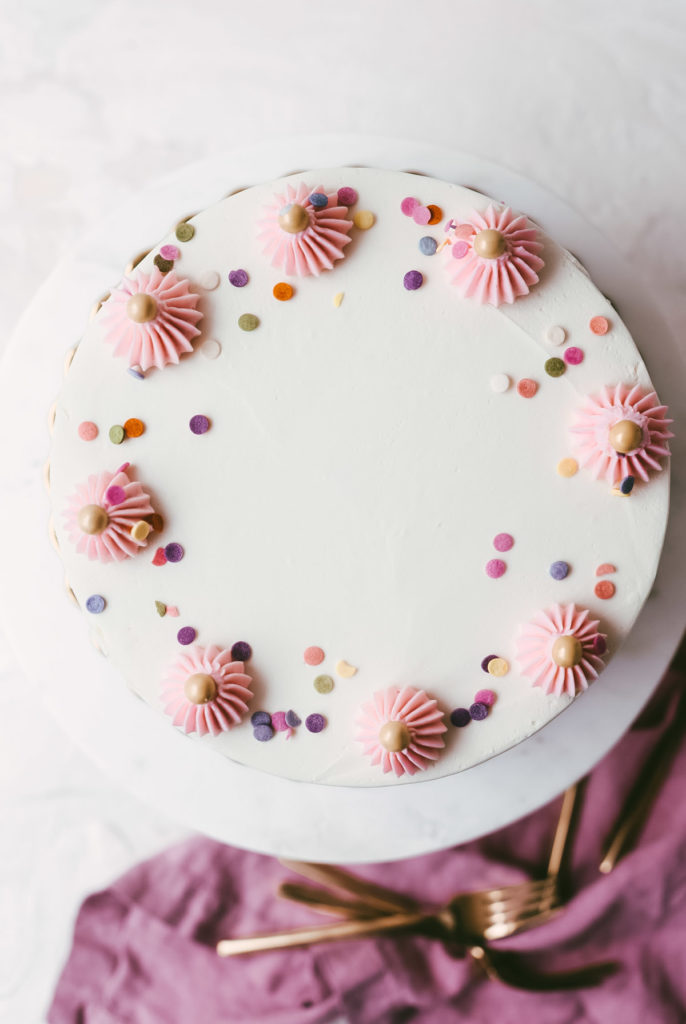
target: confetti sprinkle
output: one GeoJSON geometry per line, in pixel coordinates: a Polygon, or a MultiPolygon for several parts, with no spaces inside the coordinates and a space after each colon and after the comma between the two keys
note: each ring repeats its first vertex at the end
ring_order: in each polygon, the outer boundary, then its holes
{"type": "Polygon", "coordinates": [[[495,692],[489,689],[481,689],[475,695],[474,702],[482,704],[488,707],[492,706],[495,702],[496,698],[495,692]]]}
{"type": "Polygon", "coordinates": [[[97,425],[91,421],[84,421],[78,425],[78,434],[81,439],[85,441],[91,441],[97,438],[99,431],[97,425]]]}
{"type": "Polygon", "coordinates": [[[153,513],[148,517],[148,521],[151,526],[153,531],[157,532],[161,532],[163,530],[164,524],[162,517],[159,513],[153,513]]]}
{"type": "Polygon", "coordinates": [[[296,728],[301,725],[301,718],[292,710],[288,710],[285,717],[287,725],[291,728],[296,728]]]}
{"type": "Polygon", "coordinates": [[[498,533],[493,540],[493,546],[497,551],[504,552],[510,550],[514,544],[514,537],[508,533],[498,533]]]}
{"type": "Polygon", "coordinates": [[[144,424],[140,419],[134,418],[130,418],[125,421],[124,426],[124,431],[127,437],[132,438],[140,437],[144,432],[145,428],[144,424]]]}
{"type": "Polygon", "coordinates": [[[501,373],[492,375],[489,382],[491,390],[497,393],[504,393],[511,387],[511,378],[506,374],[501,373]]]}
{"type": "Polygon", "coordinates": [[[369,230],[374,224],[376,219],[374,214],[370,211],[366,210],[362,210],[355,213],[353,217],[353,222],[356,227],[361,230],[369,230]]]}
{"type": "Polygon", "coordinates": [[[160,617],[164,617],[167,613],[167,607],[165,603],[155,600],[155,608],[157,613],[160,617]]]}
{"type": "Polygon", "coordinates": [[[607,644],[605,639],[602,635],[598,634],[594,639],[593,644],[593,650],[596,655],[602,656],[606,652],[607,648],[607,644]]]}
{"type": "Polygon", "coordinates": [[[196,435],[201,435],[207,432],[210,428],[210,421],[208,417],[202,414],[197,414],[192,416],[189,422],[189,427],[192,433],[196,435]]]}
{"type": "Polygon", "coordinates": [[[488,713],[488,706],[482,703],[476,702],[469,707],[469,713],[472,720],[481,721],[487,717],[488,713]]]}
{"type": "Polygon", "coordinates": [[[325,728],[326,720],[324,716],[318,713],[314,713],[307,716],[305,723],[307,730],[313,733],[319,733],[325,728]]]}
{"type": "Polygon", "coordinates": [[[423,283],[423,276],[420,271],[413,270],[407,272],[404,276],[403,281],[403,285],[405,289],[410,291],[419,289],[423,283]]]}
{"type": "Polygon", "coordinates": [[[194,226],[186,222],[182,222],[177,225],[175,231],[176,239],[182,242],[186,242],[191,240],[195,234],[195,230],[194,226]]]}
{"type": "Polygon", "coordinates": [[[357,668],[344,660],[339,660],[335,666],[335,670],[338,675],[343,678],[351,678],[358,672],[357,668]]]}
{"type": "Polygon", "coordinates": [[[319,675],[314,680],[313,686],[317,692],[323,694],[328,694],[334,689],[334,681],[332,677],[328,675],[319,675]]]}
{"type": "Polygon", "coordinates": [[[603,316],[593,316],[589,322],[589,328],[594,335],[601,336],[607,334],[610,328],[609,320],[603,316]]]}
{"type": "Polygon", "coordinates": [[[124,428],[120,425],[113,425],[109,431],[109,438],[111,442],[118,445],[124,441],[125,435],[124,428]]]}
{"type": "Polygon", "coordinates": [[[180,562],[183,558],[185,553],[182,545],[176,542],[171,542],[165,546],[164,553],[167,560],[172,563],[180,562]]]}
{"type": "Polygon", "coordinates": [[[430,213],[430,218],[428,222],[429,225],[434,225],[440,223],[443,217],[443,212],[441,208],[434,204],[428,204],[427,208],[430,213]]]}
{"type": "Polygon", "coordinates": [[[505,676],[509,671],[510,666],[506,659],[500,657],[496,657],[489,660],[487,671],[489,675],[499,678],[505,676]]]}
{"type": "Polygon", "coordinates": [[[259,320],[257,316],[249,313],[245,313],[240,316],[238,320],[238,325],[241,330],[249,332],[255,330],[259,324],[259,320]]]}
{"type": "Polygon", "coordinates": [[[470,250],[470,247],[467,241],[460,239],[452,247],[451,251],[453,258],[458,259],[464,258],[470,250]]]}
{"type": "Polygon", "coordinates": [[[160,248],[160,254],[164,259],[173,261],[178,259],[180,256],[180,251],[177,246],[168,244],[165,245],[160,248]]]}
{"type": "Polygon", "coordinates": [[[612,574],[617,572],[616,568],[613,564],[609,563],[603,563],[598,566],[595,572],[596,577],[612,574]]]}
{"type": "Polygon", "coordinates": [[[559,581],[566,578],[570,569],[569,564],[564,561],[555,561],[550,566],[549,573],[552,578],[559,581]]]}
{"type": "Polygon", "coordinates": [[[535,395],[538,389],[538,385],[534,380],[527,378],[521,378],[517,384],[517,392],[521,397],[529,399],[535,395]]]}
{"type": "Polygon", "coordinates": [[[234,660],[245,662],[251,658],[252,654],[252,649],[250,644],[244,641],[239,641],[234,643],[231,649],[231,655],[234,660]]]}
{"type": "Polygon", "coordinates": [[[344,292],[340,292],[333,296],[333,304],[335,308],[340,307],[344,297],[344,292]]]}
{"type": "Polygon", "coordinates": [[[431,211],[426,207],[422,205],[418,205],[412,212],[412,217],[415,222],[416,223],[422,226],[428,225],[431,220],[431,211]]]}
{"type": "Polygon", "coordinates": [[[179,610],[177,606],[167,606],[167,614],[173,617],[179,617],[179,610]]]}
{"type": "Polygon", "coordinates": [[[630,494],[633,489],[635,482],[635,478],[630,475],[623,479],[620,485],[620,490],[622,494],[626,495],[630,494]]]}
{"type": "Polygon", "coordinates": [[[266,724],[259,724],[254,728],[253,733],[254,738],[260,742],[265,742],[271,740],[274,734],[274,732],[270,725],[266,724]]]}
{"type": "Polygon", "coordinates": [[[481,667],[484,672],[488,672],[488,666],[493,659],[497,658],[497,655],[493,654],[487,656],[483,659],[481,663],[481,667]]]}
{"type": "Polygon", "coordinates": [[[104,611],[106,604],[104,597],[98,594],[94,594],[87,599],[85,605],[88,612],[92,614],[100,614],[104,611]]]}
{"type": "Polygon", "coordinates": [[[272,714],[272,726],[275,731],[286,731],[289,727],[286,721],[286,714],[282,711],[277,711],[272,714]]]}
{"type": "Polygon", "coordinates": [[[156,566],[160,566],[166,564],[167,560],[164,549],[161,547],[157,549],[157,550],[152,560],[152,564],[156,566]]]}
{"type": "Polygon", "coordinates": [[[184,646],[190,645],[195,641],[197,634],[196,630],[192,627],[187,626],[181,628],[177,633],[177,639],[179,643],[184,646]]]}
{"type": "Polygon", "coordinates": [[[145,375],[142,370],[140,366],[134,365],[135,366],[128,367],[127,371],[130,375],[139,380],[145,379],[145,375]]]}
{"type": "Polygon", "coordinates": [[[152,526],[144,520],[140,520],[131,527],[130,534],[134,540],[142,542],[145,541],[152,530],[152,526]]]}
{"type": "Polygon", "coordinates": [[[221,343],[215,339],[207,339],[200,347],[200,351],[205,358],[212,360],[216,359],[221,354],[222,348],[221,343]]]}
{"type": "Polygon", "coordinates": [[[405,197],[401,202],[400,207],[403,214],[411,217],[416,208],[421,205],[418,199],[411,197],[405,197]]]}
{"type": "Polygon", "coordinates": [[[328,204],[328,197],[326,194],[317,192],[310,194],[309,201],[315,209],[324,209],[328,204]]]}
{"type": "Polygon", "coordinates": [[[320,664],[324,661],[325,653],[321,647],[315,646],[311,646],[306,648],[303,655],[305,663],[311,666],[315,666],[320,664]]]}
{"type": "Polygon", "coordinates": [[[561,325],[553,325],[548,327],[545,333],[545,340],[550,344],[556,346],[560,346],[565,342],[567,335],[566,330],[561,325]]]}
{"type": "Polygon", "coordinates": [[[507,567],[506,563],[500,559],[491,559],[486,563],[485,570],[486,573],[490,578],[495,579],[502,577],[506,571],[507,567]]]}
{"type": "Polygon", "coordinates": [[[242,269],[233,270],[229,272],[228,277],[229,283],[235,287],[241,288],[248,284],[249,278],[247,271],[241,268],[242,269]]]}
{"type": "Polygon", "coordinates": [[[105,496],[106,500],[112,505],[120,504],[126,500],[126,493],[124,488],[114,485],[106,489],[105,496]]]}
{"type": "Polygon", "coordinates": [[[614,584],[608,580],[602,580],[595,585],[594,592],[597,597],[604,600],[612,598],[614,596],[616,589],[614,584]]]}
{"type": "Polygon", "coordinates": [[[563,357],[566,363],[570,365],[578,365],[582,363],[584,359],[584,353],[582,349],[578,347],[572,346],[564,350],[563,357]]]}
{"type": "Polygon", "coordinates": [[[172,270],[174,264],[172,260],[166,259],[159,254],[154,257],[153,263],[163,274],[172,270]]]}
{"type": "Polygon", "coordinates": [[[220,285],[220,274],[214,270],[207,270],[199,277],[199,284],[204,290],[209,291],[215,290],[220,285]]]}
{"type": "Polygon", "coordinates": [[[558,462],[557,467],[557,474],[566,478],[572,478],[578,471],[579,466],[576,459],[569,457],[565,457],[558,462]]]}
{"type": "Polygon", "coordinates": [[[547,359],[544,365],[545,372],[550,376],[554,378],[560,377],[562,375],[566,372],[566,366],[565,361],[557,357],[547,359]]]}
{"type": "Polygon", "coordinates": [[[438,244],[435,239],[428,235],[422,237],[419,241],[418,245],[421,252],[426,255],[431,255],[435,254],[438,244]]]}
{"type": "Polygon", "coordinates": [[[353,187],[342,187],[338,189],[337,196],[337,201],[339,205],[350,206],[354,205],[358,200],[358,193],[353,187]]]}
{"type": "Polygon", "coordinates": [[[458,728],[464,727],[470,723],[471,717],[469,710],[465,708],[456,708],[451,712],[450,717],[451,723],[458,728]]]}
{"type": "Polygon", "coordinates": [[[273,296],[280,301],[287,301],[291,299],[294,293],[294,289],[290,284],[283,282],[278,282],[273,289],[273,296]]]}
{"type": "Polygon", "coordinates": [[[259,725],[271,725],[271,715],[266,711],[260,710],[252,713],[250,721],[254,728],[259,725]]]}

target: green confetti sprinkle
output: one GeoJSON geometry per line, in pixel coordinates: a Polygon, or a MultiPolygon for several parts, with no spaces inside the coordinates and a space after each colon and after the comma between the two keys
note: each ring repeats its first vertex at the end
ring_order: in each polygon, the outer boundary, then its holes
{"type": "Polygon", "coordinates": [[[114,425],[109,430],[109,438],[111,442],[118,445],[124,441],[125,437],[125,432],[123,426],[119,425],[114,425]]]}
{"type": "Polygon", "coordinates": [[[566,370],[566,365],[564,361],[557,357],[552,357],[547,360],[544,365],[545,372],[552,377],[558,377],[564,374],[566,370]]]}
{"type": "Polygon", "coordinates": [[[251,331],[257,328],[259,324],[259,318],[253,314],[246,313],[239,316],[238,323],[239,328],[245,331],[251,331]]]}
{"type": "Polygon", "coordinates": [[[190,224],[186,222],[182,222],[176,226],[175,233],[177,240],[184,242],[190,241],[193,237],[195,233],[195,228],[190,224]]]}
{"type": "Polygon", "coordinates": [[[154,261],[153,261],[155,265],[162,273],[166,273],[172,270],[174,265],[174,261],[165,259],[159,254],[155,256],[154,261]]]}
{"type": "Polygon", "coordinates": [[[314,687],[317,692],[323,694],[330,693],[334,687],[334,681],[331,676],[324,674],[316,677],[314,681],[314,687]]]}
{"type": "Polygon", "coordinates": [[[155,607],[157,614],[161,617],[165,617],[167,610],[167,606],[163,602],[155,600],[155,607]]]}

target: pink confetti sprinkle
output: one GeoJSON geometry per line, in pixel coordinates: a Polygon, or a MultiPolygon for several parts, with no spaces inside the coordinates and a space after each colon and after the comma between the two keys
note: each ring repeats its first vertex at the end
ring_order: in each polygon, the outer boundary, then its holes
{"type": "Polygon", "coordinates": [[[454,232],[454,237],[467,240],[471,238],[475,231],[472,225],[468,223],[465,223],[457,226],[454,232]]]}
{"type": "Polygon", "coordinates": [[[81,439],[85,441],[93,441],[98,435],[99,431],[97,425],[91,421],[83,421],[78,427],[78,434],[81,439]]]}
{"type": "Polygon", "coordinates": [[[502,552],[510,550],[514,544],[514,538],[509,533],[498,533],[493,540],[493,545],[496,550],[502,552]]]}
{"type": "Polygon", "coordinates": [[[482,689],[475,694],[474,703],[482,703],[489,707],[493,705],[496,699],[496,695],[495,692],[489,689],[482,689]]]}
{"type": "Polygon", "coordinates": [[[506,563],[500,559],[491,559],[486,563],[485,570],[488,576],[493,579],[499,578],[503,576],[507,569],[506,563]]]}
{"type": "Polygon", "coordinates": [[[616,568],[613,564],[609,563],[602,563],[596,570],[595,575],[598,577],[615,573],[618,572],[616,568]]]}
{"type": "Polygon", "coordinates": [[[463,240],[460,240],[454,244],[451,251],[454,258],[459,259],[463,258],[469,253],[469,246],[467,242],[463,240]]]}
{"type": "Polygon", "coordinates": [[[422,225],[428,224],[432,216],[431,212],[427,207],[419,205],[413,210],[412,215],[413,219],[417,224],[422,225]]]}
{"type": "Polygon", "coordinates": [[[167,614],[173,617],[178,617],[180,613],[177,606],[167,606],[167,614]]]}
{"type": "MultiPolygon", "coordinates": [[[[167,561],[164,549],[160,547],[157,550],[152,560],[152,564],[156,566],[160,566],[166,564],[167,561]]],[[[169,608],[168,611],[169,614],[169,608]]]]}
{"type": "Polygon", "coordinates": [[[309,646],[304,652],[304,659],[305,663],[311,666],[315,666],[320,664],[324,661],[325,653],[322,648],[315,646],[309,646]]]}
{"type": "Polygon", "coordinates": [[[584,353],[582,349],[574,346],[565,349],[563,356],[566,363],[570,365],[578,365],[584,361],[584,353]]]}
{"type": "Polygon", "coordinates": [[[592,333],[598,336],[603,336],[609,331],[610,327],[609,320],[603,316],[593,316],[589,322],[589,326],[592,333]]]}
{"type": "Polygon", "coordinates": [[[118,505],[125,501],[126,497],[126,491],[120,486],[110,486],[106,491],[105,496],[107,501],[112,505],[118,505]]]}
{"type": "Polygon", "coordinates": [[[271,723],[275,731],[286,731],[290,728],[286,722],[286,714],[282,711],[276,711],[271,716],[271,723]]]}
{"type": "Polygon", "coordinates": [[[401,211],[407,216],[412,216],[415,209],[420,205],[419,200],[413,197],[405,197],[401,203],[401,211]]]}
{"type": "Polygon", "coordinates": [[[174,245],[169,244],[161,247],[160,251],[160,255],[165,259],[174,261],[178,259],[180,255],[180,250],[174,245]]]}

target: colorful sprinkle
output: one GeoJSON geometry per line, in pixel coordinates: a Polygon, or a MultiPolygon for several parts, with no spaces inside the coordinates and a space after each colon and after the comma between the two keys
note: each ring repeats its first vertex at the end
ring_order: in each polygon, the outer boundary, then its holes
{"type": "Polygon", "coordinates": [[[241,330],[249,332],[255,330],[259,324],[259,320],[257,316],[249,313],[245,313],[240,316],[238,320],[238,325],[241,330]]]}
{"type": "Polygon", "coordinates": [[[164,549],[161,547],[157,549],[151,563],[156,566],[160,566],[166,564],[167,560],[164,549]]]}
{"type": "Polygon", "coordinates": [[[616,568],[613,564],[609,563],[603,563],[598,566],[595,573],[596,577],[612,574],[617,572],[616,568]]]}
{"type": "Polygon", "coordinates": [[[476,702],[469,707],[469,713],[472,720],[481,721],[487,717],[488,713],[488,706],[482,703],[476,702]]]}
{"type": "Polygon", "coordinates": [[[505,676],[509,671],[510,666],[506,659],[499,657],[495,657],[489,661],[487,671],[489,675],[499,678],[505,676]]]}
{"type": "Polygon", "coordinates": [[[415,222],[421,226],[425,226],[429,224],[431,220],[431,212],[426,206],[419,205],[412,211],[412,217],[415,222]]]}
{"type": "MultiPolygon", "coordinates": [[[[471,224],[467,223],[456,225],[455,224],[453,233],[455,238],[459,238],[467,240],[471,239],[475,231],[471,224]]],[[[445,228],[447,230],[450,225],[445,228]]]]}
{"type": "Polygon", "coordinates": [[[111,442],[118,445],[124,441],[125,435],[124,428],[120,425],[113,425],[109,431],[109,438],[111,442]]]}
{"type": "Polygon", "coordinates": [[[303,655],[305,663],[311,666],[315,666],[320,664],[324,661],[325,653],[321,647],[315,646],[310,646],[305,650],[303,655]]]}
{"type": "Polygon", "coordinates": [[[569,457],[565,457],[558,462],[557,467],[557,474],[566,478],[572,478],[578,471],[579,466],[576,459],[569,457]]]}
{"type": "Polygon", "coordinates": [[[286,724],[291,728],[296,728],[301,725],[301,718],[292,710],[287,711],[285,716],[286,724]]]}
{"type": "Polygon", "coordinates": [[[132,438],[140,437],[144,432],[145,428],[144,424],[140,419],[134,418],[130,418],[125,421],[124,426],[124,431],[127,437],[132,438]]]}
{"type": "Polygon", "coordinates": [[[602,656],[606,652],[607,648],[607,644],[605,639],[602,635],[598,634],[594,639],[593,644],[593,650],[596,655],[602,656]]]}
{"type": "Polygon", "coordinates": [[[83,421],[78,427],[78,434],[81,439],[85,441],[91,441],[97,438],[99,431],[97,425],[91,421],[83,421]]]}
{"type": "Polygon", "coordinates": [[[500,373],[492,375],[489,382],[491,390],[497,393],[505,393],[510,387],[512,382],[510,377],[506,374],[500,373]]]}
{"type": "Polygon", "coordinates": [[[635,482],[635,476],[629,475],[622,480],[620,486],[620,490],[622,494],[626,495],[630,494],[633,489],[635,482]]]}
{"type": "Polygon", "coordinates": [[[167,244],[160,247],[160,254],[164,259],[173,261],[178,259],[180,256],[180,251],[176,245],[167,244]]]}
{"type": "Polygon", "coordinates": [[[273,296],[280,301],[287,301],[291,299],[294,293],[293,287],[289,284],[285,282],[278,282],[273,289],[273,296]]]}
{"type": "Polygon", "coordinates": [[[139,365],[134,365],[127,368],[127,372],[136,379],[141,380],[145,379],[145,375],[139,365]]]}
{"type": "Polygon", "coordinates": [[[591,331],[594,335],[601,336],[607,334],[610,328],[609,320],[603,316],[595,316],[590,319],[589,326],[591,331]]]}
{"type": "Polygon", "coordinates": [[[486,573],[490,578],[495,579],[502,577],[506,571],[507,567],[506,563],[500,559],[491,559],[486,563],[485,570],[486,573]]]}
{"type": "Polygon", "coordinates": [[[517,382],[517,392],[521,397],[529,399],[535,395],[538,389],[538,385],[533,379],[523,378],[517,382]]]}
{"type": "Polygon", "coordinates": [[[451,712],[450,717],[451,723],[458,728],[464,727],[470,723],[471,717],[469,710],[465,708],[456,708],[451,712]]]}
{"type": "Polygon", "coordinates": [[[196,630],[193,627],[187,626],[181,628],[177,633],[177,639],[179,643],[184,646],[190,645],[195,641],[197,634],[196,630]]]}
{"type": "Polygon", "coordinates": [[[244,662],[248,661],[252,655],[252,649],[250,644],[244,641],[239,641],[234,643],[231,649],[231,655],[233,660],[244,662]]]}
{"type": "Polygon", "coordinates": [[[565,328],[559,325],[553,325],[548,327],[545,333],[545,340],[550,344],[556,346],[560,346],[565,342],[567,334],[565,328]]]}
{"type": "Polygon", "coordinates": [[[555,561],[550,566],[549,573],[552,578],[559,581],[566,578],[570,569],[569,564],[564,561],[555,561]]]}
{"type": "Polygon", "coordinates": [[[222,348],[221,343],[215,339],[207,339],[200,347],[200,351],[205,358],[212,360],[216,359],[221,354],[222,348]]]}
{"type": "Polygon", "coordinates": [[[195,234],[195,230],[194,226],[186,222],[182,222],[177,225],[175,231],[176,239],[182,242],[186,242],[191,240],[195,234]]]}
{"type": "Polygon", "coordinates": [[[145,520],[139,520],[131,527],[130,534],[135,541],[141,542],[145,541],[152,530],[152,526],[145,520]]]}
{"type": "Polygon", "coordinates": [[[616,589],[614,584],[608,580],[602,580],[595,585],[594,592],[597,597],[604,600],[612,598],[614,596],[616,589]]]}
{"type": "Polygon", "coordinates": [[[272,714],[272,726],[275,731],[286,731],[289,727],[286,721],[286,714],[282,711],[277,711],[272,714]]]}
{"type": "Polygon", "coordinates": [[[153,263],[163,274],[172,270],[174,265],[173,261],[165,258],[159,254],[154,257],[153,263]]]}
{"type": "Polygon", "coordinates": [[[400,207],[403,214],[407,216],[411,216],[416,208],[421,205],[418,199],[411,197],[405,197],[401,202],[400,207]]]}
{"type": "Polygon", "coordinates": [[[468,242],[463,239],[456,242],[452,247],[451,252],[453,258],[458,259],[464,258],[470,250],[468,242]]]}
{"type": "Polygon", "coordinates": [[[497,551],[504,552],[510,550],[514,544],[514,537],[508,533],[498,533],[493,540],[493,546],[497,551]]]}
{"type": "Polygon", "coordinates": [[[344,660],[339,660],[336,664],[335,669],[336,673],[342,678],[351,678],[358,672],[357,668],[344,660]]]}
{"type": "Polygon", "coordinates": [[[178,617],[180,613],[177,606],[167,606],[167,614],[172,617],[178,617]]]}
{"type": "Polygon", "coordinates": [[[172,563],[180,562],[183,558],[185,553],[182,545],[176,542],[171,542],[165,546],[164,553],[167,560],[172,563]]]}
{"type": "Polygon", "coordinates": [[[266,724],[259,724],[254,728],[253,733],[254,738],[260,742],[265,742],[271,740],[274,734],[274,732],[270,725],[266,724]]]}
{"type": "Polygon", "coordinates": [[[309,203],[316,209],[324,209],[328,204],[328,196],[323,193],[316,192],[309,195],[309,203]]]}
{"type": "Polygon", "coordinates": [[[482,704],[488,707],[492,706],[496,700],[496,696],[495,692],[489,689],[481,689],[475,695],[474,702],[482,704]]]}
{"type": "Polygon", "coordinates": [[[326,720],[324,716],[318,713],[314,713],[307,716],[305,723],[307,730],[313,733],[319,733],[325,728],[326,720]]]}
{"type": "Polygon", "coordinates": [[[152,513],[148,518],[148,522],[149,522],[153,531],[157,532],[161,532],[164,526],[164,522],[161,515],[158,513],[152,513]]]}
{"type": "Polygon", "coordinates": [[[207,291],[213,291],[220,285],[220,274],[214,270],[207,270],[199,277],[199,283],[202,288],[207,291]]]}
{"type": "Polygon", "coordinates": [[[428,204],[427,208],[430,213],[429,225],[434,225],[440,223],[443,217],[443,212],[441,208],[434,204],[428,204]]]}
{"type": "Polygon", "coordinates": [[[342,187],[338,189],[337,196],[337,201],[339,205],[348,206],[354,205],[358,200],[358,193],[353,187],[342,187]]]}
{"type": "Polygon", "coordinates": [[[488,672],[488,666],[492,660],[493,660],[499,656],[492,654],[487,656],[483,659],[481,663],[481,667],[484,672],[488,672]]]}
{"type": "Polygon", "coordinates": [[[271,715],[266,711],[260,710],[252,713],[250,720],[252,726],[255,727],[259,725],[271,725],[271,715]]]}
{"type": "Polygon", "coordinates": [[[99,614],[103,612],[106,606],[106,602],[103,596],[98,594],[94,594],[87,599],[85,605],[88,612],[92,614],[99,614]]]}
{"type": "Polygon", "coordinates": [[[571,346],[564,350],[563,357],[566,363],[570,365],[578,365],[582,363],[584,359],[584,353],[582,349],[576,346],[571,346]]]}
{"type": "Polygon", "coordinates": [[[313,686],[318,693],[325,694],[330,693],[334,687],[334,681],[332,677],[328,675],[319,675],[314,680],[313,686]]]}
{"type": "Polygon", "coordinates": [[[120,504],[126,500],[126,493],[123,487],[115,485],[107,488],[105,495],[106,500],[112,505],[120,504]]]}
{"type": "Polygon", "coordinates": [[[564,374],[566,370],[566,366],[565,361],[557,357],[547,359],[544,365],[545,372],[551,377],[556,378],[564,374]]]}
{"type": "Polygon", "coordinates": [[[231,285],[240,288],[244,287],[249,282],[249,276],[246,270],[242,269],[229,271],[228,278],[231,285]]]}
{"type": "Polygon", "coordinates": [[[202,414],[197,414],[192,416],[189,422],[189,427],[192,433],[196,435],[201,435],[207,432],[210,428],[210,421],[208,417],[202,414]]]}
{"type": "Polygon", "coordinates": [[[403,285],[405,289],[410,291],[419,289],[423,283],[423,276],[420,271],[413,270],[407,272],[404,276],[403,281],[403,285]]]}
{"type": "Polygon", "coordinates": [[[435,254],[438,244],[435,239],[428,235],[422,237],[419,241],[419,248],[422,253],[426,255],[431,255],[435,254]]]}
{"type": "Polygon", "coordinates": [[[157,613],[160,617],[164,617],[167,612],[167,607],[165,603],[155,600],[155,608],[157,613]]]}
{"type": "Polygon", "coordinates": [[[334,295],[333,300],[333,304],[335,308],[340,307],[344,297],[344,292],[339,292],[334,295]]]}
{"type": "Polygon", "coordinates": [[[355,213],[353,217],[353,222],[356,227],[361,230],[369,230],[374,224],[376,219],[374,214],[370,211],[366,210],[362,210],[355,213]]]}

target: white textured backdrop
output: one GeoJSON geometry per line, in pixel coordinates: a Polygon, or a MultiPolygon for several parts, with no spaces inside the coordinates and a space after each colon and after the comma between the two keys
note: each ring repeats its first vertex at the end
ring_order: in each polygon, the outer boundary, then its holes
{"type": "MultiPolygon", "coordinates": [[[[380,134],[449,144],[508,165],[559,194],[609,236],[650,286],[675,332],[686,333],[686,71],[686,4],[681,0],[580,0],[574,2],[491,0],[358,0],[306,3],[301,0],[60,0],[0,0],[0,340],[4,342],[39,283],[79,234],[138,188],[189,162],[273,136],[335,131],[380,134]]],[[[5,644],[0,654],[0,1019],[15,1024],[40,1021],[69,944],[74,915],[82,897],[182,833],[111,786],[32,703],[5,644]]]]}

